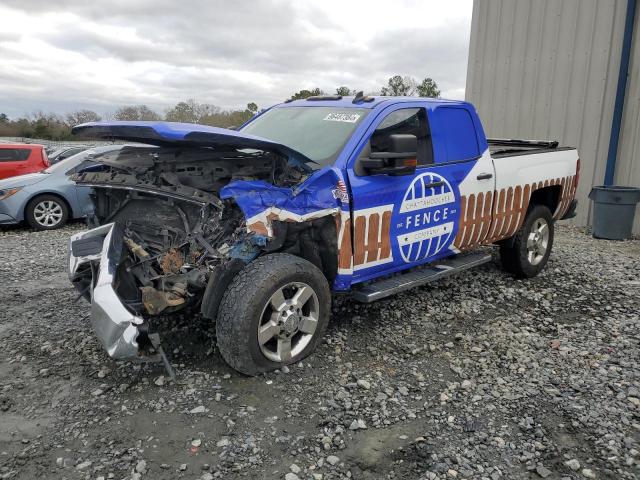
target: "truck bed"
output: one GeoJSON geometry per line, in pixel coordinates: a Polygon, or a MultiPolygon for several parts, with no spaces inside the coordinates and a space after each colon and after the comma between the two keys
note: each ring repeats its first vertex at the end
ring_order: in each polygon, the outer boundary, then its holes
{"type": "Polygon", "coordinates": [[[490,151],[492,157],[499,158],[542,153],[552,151],[570,150],[574,147],[559,147],[558,141],[523,140],[519,139],[487,139],[490,151]]]}

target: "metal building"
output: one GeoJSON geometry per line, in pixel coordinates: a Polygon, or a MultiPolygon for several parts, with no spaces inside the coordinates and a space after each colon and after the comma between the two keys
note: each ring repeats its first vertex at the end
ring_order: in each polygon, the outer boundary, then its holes
{"type": "MultiPolygon", "coordinates": [[[[577,195],[579,207],[575,222],[581,226],[589,223],[592,208],[587,196],[592,186],[606,184],[640,186],[640,30],[636,0],[474,0],[466,91],[466,98],[476,105],[489,137],[511,138],[556,139],[563,145],[578,146],[581,162],[581,179],[577,195]]],[[[640,234],[640,213],[637,213],[633,231],[640,234]]]]}

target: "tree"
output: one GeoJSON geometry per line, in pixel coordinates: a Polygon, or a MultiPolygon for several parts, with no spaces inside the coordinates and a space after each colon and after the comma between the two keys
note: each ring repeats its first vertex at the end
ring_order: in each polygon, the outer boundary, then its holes
{"type": "Polygon", "coordinates": [[[320,88],[316,87],[316,88],[310,90],[304,89],[292,95],[291,100],[294,100],[305,99],[312,96],[316,96],[323,95],[324,93],[320,88]]]}
{"type": "Polygon", "coordinates": [[[46,113],[42,111],[35,111],[25,121],[29,123],[30,128],[20,128],[24,133],[29,132],[30,137],[55,140],[62,140],[70,137],[70,128],[59,115],[52,113],[46,113]]]}
{"type": "Polygon", "coordinates": [[[438,88],[437,84],[434,80],[427,76],[416,88],[418,93],[418,96],[422,97],[426,97],[439,98],[441,92],[438,88]]]}
{"type": "Polygon", "coordinates": [[[123,106],[117,109],[114,115],[113,115],[116,120],[141,121],[156,121],[161,120],[161,116],[144,104],[134,105],[123,106]]]}
{"type": "Polygon", "coordinates": [[[385,96],[414,96],[416,89],[416,82],[413,77],[407,76],[403,77],[398,75],[389,78],[387,86],[383,86],[381,89],[380,95],[385,96]]]}
{"type": "Polygon", "coordinates": [[[73,126],[89,122],[101,121],[101,117],[95,112],[90,110],[83,109],[75,112],[71,112],[66,115],[66,122],[68,126],[73,126]]]}
{"type": "Polygon", "coordinates": [[[342,96],[348,96],[355,95],[355,90],[352,91],[349,87],[343,86],[341,86],[336,89],[336,94],[342,96]]]}
{"type": "Polygon", "coordinates": [[[0,113],[0,123],[8,123],[9,121],[9,120],[8,116],[4,113],[0,113]]]}
{"type": "Polygon", "coordinates": [[[180,102],[170,109],[166,111],[165,119],[168,121],[190,123],[207,123],[211,117],[220,113],[220,108],[214,105],[208,104],[201,104],[190,98],[188,101],[180,102]]]}
{"type": "Polygon", "coordinates": [[[166,111],[165,118],[168,121],[179,122],[192,123],[196,123],[197,119],[196,114],[192,106],[191,106],[186,102],[180,102],[172,108],[166,111]]]}

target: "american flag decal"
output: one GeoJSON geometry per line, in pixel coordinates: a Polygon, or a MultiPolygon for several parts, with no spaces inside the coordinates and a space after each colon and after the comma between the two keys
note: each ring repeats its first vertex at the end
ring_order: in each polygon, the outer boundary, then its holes
{"type": "Polygon", "coordinates": [[[337,184],[336,197],[336,198],[340,199],[342,203],[348,204],[349,202],[349,198],[346,185],[343,180],[339,180],[337,184]]]}

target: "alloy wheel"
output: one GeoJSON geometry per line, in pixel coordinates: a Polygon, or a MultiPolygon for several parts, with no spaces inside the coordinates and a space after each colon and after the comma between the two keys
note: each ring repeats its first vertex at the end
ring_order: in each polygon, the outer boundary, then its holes
{"type": "Polygon", "coordinates": [[[34,207],[33,216],[36,222],[43,227],[50,228],[54,227],[60,223],[63,218],[63,207],[58,203],[51,200],[45,200],[40,202],[34,207]]]}
{"type": "Polygon", "coordinates": [[[543,259],[547,251],[549,240],[549,226],[547,222],[544,218],[538,218],[533,223],[529,234],[527,238],[527,259],[531,265],[538,265],[543,259]]]}
{"type": "Polygon", "coordinates": [[[318,325],[319,311],[319,302],[316,293],[309,285],[299,282],[293,282],[277,289],[271,296],[263,309],[260,322],[258,326],[258,341],[261,351],[265,357],[274,362],[286,362],[298,355],[310,344],[318,325]]]}

